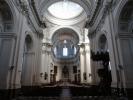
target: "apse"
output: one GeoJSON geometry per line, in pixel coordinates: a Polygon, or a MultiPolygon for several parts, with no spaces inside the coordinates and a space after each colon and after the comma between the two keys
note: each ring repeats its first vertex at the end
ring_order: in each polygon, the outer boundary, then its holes
{"type": "Polygon", "coordinates": [[[58,59],[70,59],[75,58],[75,57],[78,53],[79,48],[78,46],[79,38],[76,32],[71,29],[67,28],[62,28],[58,30],[54,33],[54,34],[52,38],[53,46],[52,50],[53,52],[54,57],[58,59]]]}

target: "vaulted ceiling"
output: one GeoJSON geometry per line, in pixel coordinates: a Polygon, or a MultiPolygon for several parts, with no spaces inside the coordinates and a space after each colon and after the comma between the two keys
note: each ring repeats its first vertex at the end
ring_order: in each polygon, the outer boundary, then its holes
{"type": "Polygon", "coordinates": [[[85,26],[85,25],[89,20],[92,16],[93,10],[94,12],[95,2],[98,0],[34,0],[36,9],[38,13],[41,20],[42,21],[46,24],[46,28],[48,28],[60,26],[60,27],[61,28],[54,32],[54,33],[51,39],[52,43],[54,46],[58,45],[64,41],[71,41],[75,46],[79,44],[80,38],[79,40],[80,36],[78,32],[77,34],[73,29],[69,28],[69,26],[74,27],[78,27],[79,31],[80,30],[86,27],[85,26]]]}
{"type": "MultiPolygon", "coordinates": [[[[50,6],[55,3],[63,1],[69,1],[77,4],[81,6],[84,10],[86,14],[88,19],[90,18],[93,12],[93,11],[95,4],[96,0],[34,0],[36,8],[39,14],[40,19],[43,21],[44,19],[44,17],[49,17],[49,13],[47,11],[50,6]]],[[[50,17],[52,17],[51,15],[50,17]]]]}

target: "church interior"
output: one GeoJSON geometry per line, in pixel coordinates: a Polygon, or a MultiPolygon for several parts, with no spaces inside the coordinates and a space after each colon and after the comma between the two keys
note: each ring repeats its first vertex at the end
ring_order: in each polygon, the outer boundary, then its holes
{"type": "Polygon", "coordinates": [[[0,100],[133,100],[133,38],[133,0],[0,0],[0,100]]]}

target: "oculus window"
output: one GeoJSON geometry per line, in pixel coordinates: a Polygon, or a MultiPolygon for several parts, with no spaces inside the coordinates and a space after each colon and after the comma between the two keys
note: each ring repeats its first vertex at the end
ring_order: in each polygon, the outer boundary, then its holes
{"type": "Polygon", "coordinates": [[[55,17],[61,19],[69,19],[74,18],[78,16],[83,12],[83,8],[78,4],[70,1],[59,1],[61,2],[57,2],[51,5],[48,9],[49,13],[55,17]]]}

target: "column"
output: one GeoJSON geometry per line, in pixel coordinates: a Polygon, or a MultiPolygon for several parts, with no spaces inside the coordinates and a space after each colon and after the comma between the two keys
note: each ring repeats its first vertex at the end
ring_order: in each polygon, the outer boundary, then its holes
{"type": "Polygon", "coordinates": [[[47,76],[45,80],[45,74],[44,77],[45,83],[48,83],[48,76],[49,78],[48,71],[48,59],[49,61],[48,55],[48,51],[46,51],[46,56],[45,60],[46,58],[45,63],[45,65],[44,68],[45,66],[44,75],[46,72],[47,76]]]}
{"type": "Polygon", "coordinates": [[[86,55],[85,56],[86,60],[85,58],[86,62],[85,65],[86,63],[86,71],[87,83],[91,83],[92,81],[92,74],[91,70],[90,57],[90,47],[88,43],[85,45],[85,49],[86,55]]]}
{"type": "Polygon", "coordinates": [[[48,54],[48,59],[47,64],[48,62],[47,67],[47,71],[48,77],[47,82],[50,83],[50,69],[51,57],[51,51],[49,49],[48,54]]]}
{"type": "Polygon", "coordinates": [[[80,47],[80,73],[81,81],[79,82],[84,83],[84,76],[83,78],[84,70],[84,64],[85,66],[84,61],[85,61],[84,56],[84,48],[82,47],[80,47]]]}
{"type": "Polygon", "coordinates": [[[42,84],[43,83],[47,83],[47,78],[45,81],[45,71],[48,75],[47,71],[48,63],[48,53],[47,49],[48,49],[46,45],[45,45],[43,49],[42,57],[41,62],[41,66],[40,75],[42,72],[42,77],[40,76],[42,84]]]}
{"type": "Polygon", "coordinates": [[[45,65],[46,61],[45,63],[46,56],[45,47],[44,45],[42,49],[45,49],[43,50],[42,51],[41,60],[41,64],[40,73],[41,75],[42,73],[42,76],[40,75],[40,80],[42,84],[44,81],[44,79],[43,75],[44,75],[45,71],[45,65]]]}

